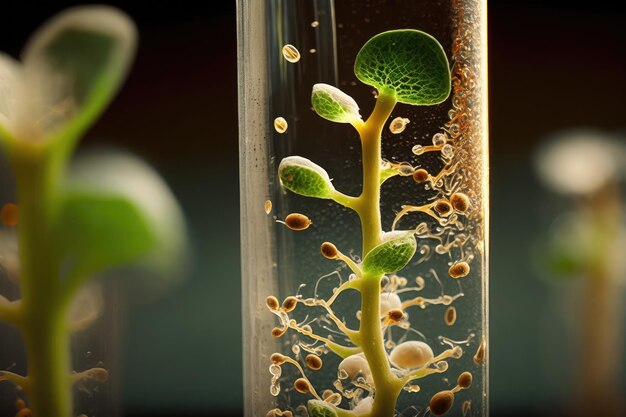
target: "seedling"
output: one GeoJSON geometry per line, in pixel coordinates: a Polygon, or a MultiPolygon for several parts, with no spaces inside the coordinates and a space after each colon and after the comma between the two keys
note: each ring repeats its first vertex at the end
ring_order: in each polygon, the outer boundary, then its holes
{"type": "MultiPolygon", "coordinates": [[[[267,306],[278,318],[280,324],[271,333],[279,338],[291,329],[307,341],[297,342],[291,348],[295,358],[279,353],[272,354],[270,371],[272,375],[271,394],[280,395],[281,366],[294,366],[300,375],[294,383],[295,392],[314,397],[307,402],[309,417],[343,417],[354,416],[393,417],[401,390],[416,392],[421,388],[410,383],[432,374],[445,373],[448,369],[448,360],[461,358],[463,351],[459,344],[443,338],[449,348],[435,353],[433,347],[422,341],[393,341],[392,327],[409,329],[411,325],[404,311],[412,306],[426,307],[435,304],[451,305],[462,293],[429,299],[422,297],[402,299],[409,291],[422,291],[425,280],[419,276],[414,287],[409,286],[407,279],[397,275],[413,258],[418,246],[417,239],[437,239],[444,244],[437,245],[440,254],[463,246],[462,238],[446,245],[441,236],[448,231],[443,226],[457,223],[473,205],[469,196],[459,192],[441,191],[434,201],[424,206],[403,206],[395,220],[391,231],[382,231],[379,192],[383,183],[395,176],[413,177],[416,183],[428,183],[432,189],[442,189],[441,180],[455,171],[455,167],[448,165],[436,176],[423,169],[416,169],[406,163],[391,163],[381,158],[381,134],[397,103],[419,106],[439,105],[449,97],[451,90],[451,75],[448,60],[442,47],[434,37],[417,30],[395,30],[378,34],[365,44],[356,57],[354,72],[359,80],[377,90],[376,105],[370,117],[363,121],[356,100],[331,85],[317,84],[312,89],[312,106],[319,116],[333,122],[351,124],[359,134],[362,147],[363,184],[360,196],[349,196],[335,189],[326,170],[305,158],[292,156],[283,159],[277,171],[283,188],[302,196],[331,200],[354,211],[361,222],[362,256],[358,259],[345,255],[331,241],[321,244],[322,257],[343,262],[352,272],[351,278],[336,288],[330,298],[290,296],[282,307],[276,297],[267,297],[267,306]],[[298,304],[324,309],[324,320],[335,325],[336,331],[344,336],[346,343],[313,330],[307,323],[299,323],[288,315],[298,304]],[[316,390],[306,374],[325,366],[321,356],[332,353],[342,357],[333,389],[316,390]],[[333,305],[347,289],[360,293],[359,329],[352,329],[334,313],[333,305]],[[437,235],[423,223],[411,230],[394,230],[405,214],[416,211],[428,215],[446,230],[437,235]],[[302,351],[310,353],[304,360],[302,351]],[[310,368],[305,371],[302,361],[310,368]]],[[[447,412],[454,403],[454,394],[471,386],[472,374],[464,371],[454,389],[438,392],[430,401],[430,412],[436,416],[447,412]]],[[[463,254],[450,262],[450,277],[460,280],[469,274],[472,256],[463,254]]],[[[444,158],[453,152],[443,133],[433,139],[433,146],[413,148],[415,155],[439,150],[444,158]]],[[[391,122],[390,131],[398,135],[405,129],[409,119],[397,118],[391,122]]],[[[446,323],[451,326],[456,322],[456,311],[453,307],[446,315],[446,323]]],[[[268,415],[291,415],[293,411],[277,408],[269,411],[268,415]]]]}
{"type": "MultiPolygon", "coordinates": [[[[23,376],[7,371],[0,372],[0,380],[13,382],[26,398],[17,400],[17,416],[68,417],[73,416],[72,385],[83,378],[103,382],[109,373],[101,367],[72,373],[70,361],[70,336],[74,327],[68,318],[68,312],[79,290],[93,276],[113,267],[126,264],[165,244],[171,236],[155,216],[155,209],[147,206],[146,197],[160,199],[158,204],[170,207],[173,201],[169,193],[156,194],[122,193],[123,186],[97,182],[105,178],[98,173],[88,182],[84,171],[78,178],[69,177],[67,168],[80,136],[93,124],[112,98],[124,79],[135,50],[136,38],[135,27],[128,17],[109,7],[91,6],[73,8],[54,17],[35,33],[24,50],[22,63],[0,53],[0,146],[6,154],[16,181],[18,219],[15,215],[6,224],[17,228],[19,255],[19,280],[21,299],[13,300],[0,296],[0,319],[17,327],[21,332],[27,354],[27,375],[23,376]]],[[[138,176],[147,180],[149,186],[155,184],[151,173],[134,171],[138,176]]],[[[118,161],[125,167],[109,165],[108,169],[127,172],[128,161],[118,161]]]]}

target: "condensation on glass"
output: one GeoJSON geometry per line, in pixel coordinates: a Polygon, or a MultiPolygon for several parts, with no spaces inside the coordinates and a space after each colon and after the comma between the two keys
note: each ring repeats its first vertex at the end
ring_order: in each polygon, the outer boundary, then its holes
{"type": "Polygon", "coordinates": [[[328,343],[354,347],[341,327],[359,331],[362,302],[360,292],[348,290],[331,299],[341,286],[351,280],[352,270],[343,262],[332,260],[335,248],[357,267],[363,256],[360,219],[352,211],[330,200],[305,197],[284,190],[276,173],[282,158],[299,154],[327,170],[336,189],[348,195],[359,196],[363,182],[360,135],[348,124],[332,123],[319,117],[311,108],[311,89],[316,82],[333,85],[355,99],[365,121],[376,104],[377,91],[357,80],[352,68],[358,51],[372,36],[391,29],[418,29],[435,37],[442,45],[451,65],[452,87],[450,97],[440,105],[427,106],[396,105],[382,131],[382,170],[397,170],[398,175],[382,183],[380,194],[382,230],[413,230],[417,240],[417,252],[405,268],[381,279],[381,330],[390,371],[396,376],[426,374],[407,383],[395,399],[395,413],[402,416],[445,415],[487,416],[488,370],[488,264],[486,4],[481,0],[414,1],[251,0],[239,0],[238,7],[241,215],[245,416],[318,415],[332,409],[339,415],[371,415],[377,391],[366,359],[355,350],[337,355],[328,343]],[[285,220],[291,214],[303,215],[311,224],[293,229],[285,220]],[[319,399],[322,408],[311,410],[310,400],[319,399]],[[321,248],[325,241],[335,245],[321,248]]]}

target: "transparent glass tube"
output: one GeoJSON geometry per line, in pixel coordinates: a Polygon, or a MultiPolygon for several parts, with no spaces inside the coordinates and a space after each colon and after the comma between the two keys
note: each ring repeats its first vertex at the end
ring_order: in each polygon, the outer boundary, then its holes
{"type": "MultiPolygon", "coordinates": [[[[245,416],[283,415],[326,416],[461,415],[484,416],[488,415],[488,306],[487,49],[485,0],[422,1],[239,0],[238,11],[241,215],[245,416]],[[398,93],[362,83],[354,71],[355,58],[367,41],[384,31],[414,28],[433,37],[442,47],[450,69],[450,95],[437,105],[408,105],[398,93]],[[311,99],[313,85],[323,83],[340,89],[358,104],[362,119],[343,124],[325,120],[311,99]],[[318,168],[292,156],[300,156],[323,168],[332,179],[331,194],[297,188],[297,178],[305,171],[328,186],[329,180],[318,168]],[[398,260],[396,251],[414,236],[416,251],[398,271],[388,265],[398,260]],[[295,175],[285,174],[285,167],[296,168],[295,175]],[[406,232],[402,234],[384,234],[393,230],[406,232]]],[[[355,110],[340,100],[345,110],[355,110]]]]}

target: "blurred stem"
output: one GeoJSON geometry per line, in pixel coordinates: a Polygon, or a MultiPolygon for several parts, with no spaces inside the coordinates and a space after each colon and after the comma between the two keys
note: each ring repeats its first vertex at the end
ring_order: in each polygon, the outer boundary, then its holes
{"type": "Polygon", "coordinates": [[[62,293],[58,249],[55,240],[54,220],[57,203],[57,191],[62,169],[63,161],[56,156],[44,142],[15,141],[9,150],[10,158],[16,178],[18,203],[20,210],[20,223],[18,228],[23,324],[21,328],[27,353],[29,389],[28,401],[34,417],[70,417],[72,413],[70,374],[69,332],[65,321],[66,311],[60,303],[62,293]]]}

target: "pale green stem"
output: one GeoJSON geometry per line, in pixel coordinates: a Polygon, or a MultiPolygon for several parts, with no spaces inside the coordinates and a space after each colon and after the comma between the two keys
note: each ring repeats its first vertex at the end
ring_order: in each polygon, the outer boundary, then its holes
{"type": "MultiPolygon", "coordinates": [[[[373,112],[366,122],[355,126],[360,135],[362,144],[363,176],[363,191],[353,206],[361,220],[363,244],[363,258],[372,249],[380,243],[382,233],[380,207],[381,142],[382,130],[396,103],[395,95],[380,93],[373,112]]],[[[401,382],[392,374],[385,350],[380,318],[380,283],[382,276],[370,276],[366,274],[359,281],[359,289],[361,293],[361,312],[360,331],[361,347],[369,364],[376,390],[371,417],[393,417],[397,398],[402,388],[401,382]]]]}
{"type": "Polygon", "coordinates": [[[70,378],[69,330],[66,326],[66,310],[60,305],[61,287],[58,247],[54,241],[55,230],[53,225],[55,213],[58,183],[61,171],[62,161],[54,156],[45,145],[35,142],[15,142],[10,150],[10,157],[15,173],[20,211],[19,237],[20,279],[22,298],[22,332],[27,353],[28,377],[31,389],[27,398],[34,417],[70,417],[72,413],[72,400],[70,378]]]}

